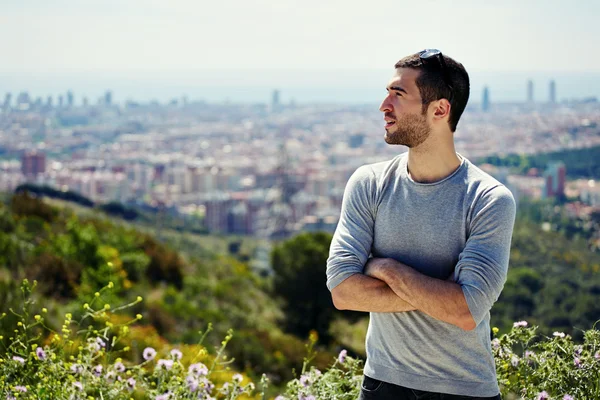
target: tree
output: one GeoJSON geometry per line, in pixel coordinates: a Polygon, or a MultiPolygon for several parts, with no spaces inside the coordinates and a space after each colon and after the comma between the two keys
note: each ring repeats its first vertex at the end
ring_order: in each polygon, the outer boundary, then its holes
{"type": "Polygon", "coordinates": [[[322,341],[327,342],[331,339],[328,333],[329,324],[333,316],[337,311],[333,304],[330,293],[326,286],[326,263],[332,238],[329,233],[321,232],[317,233],[303,233],[276,246],[271,255],[271,261],[275,273],[274,282],[274,291],[276,295],[283,299],[285,303],[283,309],[286,316],[285,327],[287,331],[302,337],[306,337],[312,329],[318,331],[322,341]]]}

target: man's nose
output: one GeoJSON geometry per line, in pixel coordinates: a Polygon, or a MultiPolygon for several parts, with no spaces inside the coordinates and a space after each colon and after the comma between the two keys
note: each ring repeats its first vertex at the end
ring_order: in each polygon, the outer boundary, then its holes
{"type": "Polygon", "coordinates": [[[391,106],[389,102],[389,96],[386,96],[384,100],[382,102],[379,108],[380,111],[383,112],[391,112],[392,110],[391,106]]]}

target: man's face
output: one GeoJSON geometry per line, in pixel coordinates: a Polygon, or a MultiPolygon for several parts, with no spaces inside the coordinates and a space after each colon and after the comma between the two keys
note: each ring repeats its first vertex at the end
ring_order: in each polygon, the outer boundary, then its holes
{"type": "Polygon", "coordinates": [[[429,137],[431,130],[426,118],[426,113],[422,113],[422,101],[419,90],[416,84],[416,80],[420,73],[418,70],[407,68],[398,68],[386,88],[388,93],[381,105],[380,109],[384,114],[386,132],[385,137],[386,143],[394,145],[405,145],[411,148],[418,146],[422,143],[429,137]]]}

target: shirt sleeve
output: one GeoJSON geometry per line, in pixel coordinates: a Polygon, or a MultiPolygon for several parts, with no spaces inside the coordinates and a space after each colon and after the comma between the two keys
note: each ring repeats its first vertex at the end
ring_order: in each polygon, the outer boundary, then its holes
{"type": "Polygon", "coordinates": [[[455,281],[460,284],[473,319],[477,326],[485,318],[500,295],[507,277],[511,242],[516,212],[516,204],[510,191],[504,186],[497,186],[486,193],[479,198],[474,208],[470,224],[470,233],[464,249],[460,255],[455,271],[455,281]]]}
{"type": "Polygon", "coordinates": [[[371,252],[373,240],[373,232],[375,217],[375,206],[376,186],[374,173],[369,166],[363,166],[356,170],[347,183],[343,198],[340,218],[333,237],[327,262],[327,288],[331,290],[352,275],[363,272],[367,260],[371,252]]]}

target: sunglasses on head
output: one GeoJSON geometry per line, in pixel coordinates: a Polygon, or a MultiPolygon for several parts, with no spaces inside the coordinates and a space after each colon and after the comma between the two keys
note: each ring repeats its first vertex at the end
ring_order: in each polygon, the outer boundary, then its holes
{"type": "Polygon", "coordinates": [[[440,50],[434,49],[425,49],[420,52],[419,55],[423,65],[431,65],[435,64],[441,71],[444,82],[450,90],[450,97],[449,101],[451,101],[453,96],[453,92],[454,92],[447,66],[445,62],[444,58],[440,50]]]}

